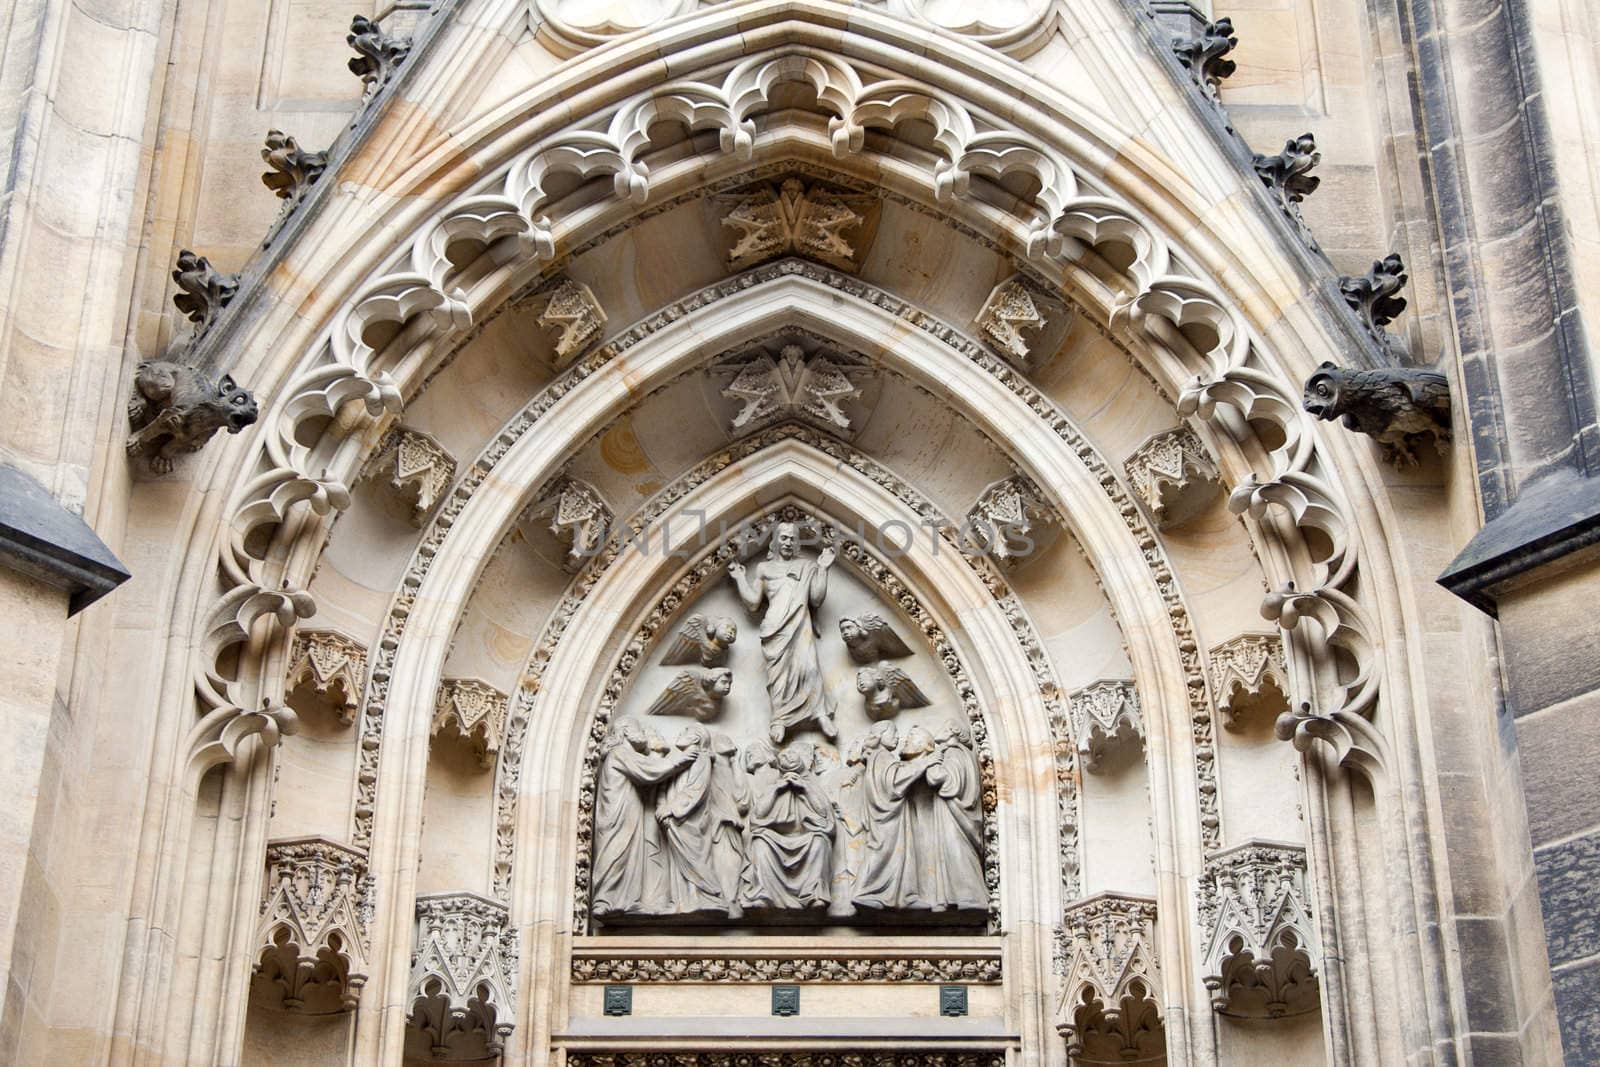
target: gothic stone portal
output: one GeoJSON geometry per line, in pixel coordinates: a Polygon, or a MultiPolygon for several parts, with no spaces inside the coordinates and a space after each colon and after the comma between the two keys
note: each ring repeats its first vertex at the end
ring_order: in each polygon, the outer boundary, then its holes
{"type": "Polygon", "coordinates": [[[717,925],[935,926],[969,931],[985,923],[988,905],[979,760],[968,715],[942,663],[926,649],[907,618],[826,548],[816,552],[796,525],[779,522],[750,557],[731,561],[724,576],[688,605],[648,655],[601,742],[595,792],[592,916],[603,929],[679,928],[686,922],[717,925]]]}

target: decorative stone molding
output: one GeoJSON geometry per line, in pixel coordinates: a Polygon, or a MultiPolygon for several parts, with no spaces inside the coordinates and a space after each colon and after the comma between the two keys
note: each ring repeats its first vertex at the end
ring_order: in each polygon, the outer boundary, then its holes
{"type": "Polygon", "coordinates": [[[338,698],[336,705],[341,722],[350,726],[360,705],[365,682],[367,658],[366,649],[353,639],[337,631],[324,629],[308,630],[297,631],[291,651],[287,685],[290,690],[309,683],[319,695],[338,698]]]}
{"type": "Polygon", "coordinates": [[[983,490],[966,516],[967,535],[999,562],[1012,563],[1030,556],[1039,545],[1032,534],[1035,524],[1054,521],[1054,512],[1046,505],[1038,488],[1021,474],[991,484],[983,490]]]}
{"type": "Polygon", "coordinates": [[[529,513],[530,518],[548,519],[550,531],[567,547],[567,569],[576,571],[592,558],[604,543],[614,521],[613,512],[598,491],[586,482],[571,478],[561,478],[550,488],[529,513]]]}
{"type": "Polygon", "coordinates": [[[1305,225],[1299,206],[1305,197],[1313,193],[1320,184],[1320,178],[1308,173],[1321,162],[1313,134],[1309,132],[1286,141],[1284,149],[1276,155],[1253,154],[1254,169],[1265,185],[1274,192],[1282,209],[1296,225],[1303,238],[1313,248],[1318,247],[1305,225]]]}
{"type": "Polygon", "coordinates": [[[1194,433],[1185,426],[1153,434],[1131,454],[1125,463],[1125,469],[1130,481],[1160,529],[1170,529],[1180,525],[1203,510],[1220,489],[1220,476],[1217,468],[1194,433]]]}
{"type": "Polygon", "coordinates": [[[1055,353],[1070,328],[1071,318],[1067,308],[1018,274],[1003,281],[992,290],[974,321],[980,335],[1003,356],[1023,370],[1032,370],[1055,353]]]}
{"type": "Polygon", "coordinates": [[[1172,46],[1174,54],[1189,73],[1192,80],[1215,102],[1220,103],[1219,90],[1221,82],[1236,72],[1236,63],[1224,57],[1239,43],[1234,35],[1230,18],[1221,18],[1205,25],[1201,31],[1193,36],[1175,38],[1172,46]]]}
{"type": "Polygon", "coordinates": [[[256,421],[258,414],[257,402],[248,390],[238,386],[228,374],[213,383],[194,368],[169,361],[148,361],[138,364],[128,408],[131,433],[124,449],[131,459],[145,459],[152,473],[165,474],[173,469],[177,455],[199,451],[222,428],[235,435],[256,421]]]}
{"type": "Polygon", "coordinates": [[[386,475],[389,487],[409,506],[409,519],[414,526],[421,527],[431,514],[455,476],[457,464],[453,456],[432,436],[423,432],[403,427],[397,427],[389,433],[372,467],[375,473],[386,475]]]}
{"type": "Polygon", "coordinates": [[[1087,771],[1098,771],[1105,756],[1122,745],[1143,745],[1144,731],[1137,689],[1132,681],[1103,680],[1073,693],[1069,699],[1068,711],[1082,764],[1087,771]]]}
{"type": "Polygon", "coordinates": [[[874,200],[869,196],[832,192],[814,184],[809,186],[799,178],[789,177],[776,186],[764,186],[741,195],[722,197],[728,207],[722,224],[737,234],[727,257],[730,268],[739,269],[783,254],[803,255],[843,270],[854,270],[857,250],[844,235],[865,223],[865,212],[874,200]]]}
{"type": "Polygon", "coordinates": [[[1290,686],[1282,639],[1279,634],[1250,633],[1238,636],[1211,649],[1209,654],[1214,699],[1228,729],[1240,728],[1245,711],[1260,708],[1274,719],[1288,710],[1290,686]]]}
{"type": "Polygon", "coordinates": [[[742,433],[785,417],[803,417],[836,431],[850,431],[852,422],[841,405],[860,396],[858,381],[866,373],[861,369],[838,362],[818,352],[808,354],[801,344],[783,344],[777,359],[764,351],[716,364],[709,372],[714,376],[732,374],[731,382],[721,390],[723,396],[740,401],[743,406],[732,418],[729,432],[742,433]]]}
{"type": "Polygon", "coordinates": [[[1304,409],[1321,420],[1339,419],[1345,428],[1374,438],[1379,444],[1386,462],[1403,467],[1417,464],[1415,448],[1431,439],[1440,456],[1446,454],[1451,435],[1450,394],[1448,379],[1440,373],[1412,368],[1395,367],[1372,370],[1349,370],[1325,361],[1306,383],[1303,399],[1304,409]]]}
{"type": "Polygon", "coordinates": [[[261,157],[270,169],[261,175],[263,184],[280,198],[291,202],[296,201],[321,177],[328,164],[328,151],[307,152],[300,147],[295,138],[275,129],[268,131],[261,157]]]}
{"type": "Polygon", "coordinates": [[[555,331],[553,368],[560,371],[600,339],[607,318],[603,309],[589,287],[572,279],[563,279],[549,295],[537,321],[541,328],[555,331]]]}
{"type": "Polygon", "coordinates": [[[269,841],[266,852],[267,871],[253,954],[255,980],[281,988],[283,1008],[317,1014],[355,1009],[368,975],[372,897],[366,857],[362,851],[317,836],[269,841]]]}
{"type": "Polygon", "coordinates": [[[359,54],[348,61],[348,68],[363,81],[366,99],[370,99],[388,83],[408,55],[412,44],[411,38],[392,37],[384,33],[378,22],[358,14],[352,20],[346,43],[359,54]]]}
{"type": "Polygon", "coordinates": [[[828,955],[764,949],[738,955],[708,951],[672,952],[659,955],[620,954],[603,948],[573,951],[571,978],[576,983],[753,983],[786,982],[816,983],[995,984],[1002,981],[1002,962],[998,953],[984,956],[936,956],[887,951],[880,954],[828,955]]]}
{"type": "Polygon", "coordinates": [[[1370,336],[1383,348],[1403,359],[1405,355],[1404,345],[1385,328],[1404,311],[1408,302],[1397,294],[1409,281],[1399,254],[1391,254],[1375,262],[1366,274],[1359,276],[1340,276],[1338,285],[1342,296],[1370,336]]]}
{"type": "Polygon", "coordinates": [[[690,1050],[593,1052],[577,1051],[567,1053],[566,1062],[570,1067],[733,1067],[1006,1067],[1007,1055],[1003,1050],[964,1050],[907,1048],[897,1047],[781,1052],[753,1051],[694,1051],[690,1050]]]}
{"type": "Polygon", "coordinates": [[[409,1026],[424,1034],[435,1059],[470,1060],[500,1055],[514,1027],[516,1016],[517,937],[505,905],[470,892],[421,895],[416,902],[417,936],[408,990],[409,1026]]]}
{"type": "Polygon", "coordinates": [[[452,733],[471,745],[483,769],[491,768],[505,738],[508,703],[507,695],[481,681],[473,679],[446,679],[438,692],[430,733],[437,738],[443,733],[452,733]]]}
{"type": "Polygon", "coordinates": [[[179,253],[175,268],[170,275],[181,291],[173,295],[173,303],[194,325],[191,345],[200,339],[238,292],[240,274],[224,274],[215,270],[206,258],[184,248],[179,253]]]}
{"type": "Polygon", "coordinates": [[[1057,968],[1063,979],[1058,1000],[1056,1028],[1066,1041],[1068,1056],[1085,1063],[1121,1063],[1159,1057],[1164,1051],[1165,1037],[1161,1009],[1162,991],[1154,931],[1156,904],[1152,898],[1105,892],[1068,905],[1058,934],[1057,968]]]}
{"type": "Polygon", "coordinates": [[[1316,938],[1308,890],[1305,849],[1301,846],[1253,840],[1207,857],[1198,888],[1198,913],[1207,937],[1202,976],[1215,1010],[1223,1014],[1276,1017],[1316,1010],[1319,1002],[1316,938]]]}

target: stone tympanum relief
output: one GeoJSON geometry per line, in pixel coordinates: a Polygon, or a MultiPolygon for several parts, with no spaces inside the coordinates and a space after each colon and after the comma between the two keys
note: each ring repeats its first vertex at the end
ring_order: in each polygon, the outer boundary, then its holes
{"type": "Polygon", "coordinates": [[[902,636],[915,631],[828,548],[814,552],[808,527],[781,521],[769,526],[763,540],[728,561],[727,578],[702,593],[646,659],[647,667],[620,703],[602,743],[594,793],[591,913],[603,926],[638,928],[663,917],[707,923],[821,923],[977,925],[985,920],[990,896],[984,868],[984,816],[979,762],[966,708],[934,657],[902,636]]]}

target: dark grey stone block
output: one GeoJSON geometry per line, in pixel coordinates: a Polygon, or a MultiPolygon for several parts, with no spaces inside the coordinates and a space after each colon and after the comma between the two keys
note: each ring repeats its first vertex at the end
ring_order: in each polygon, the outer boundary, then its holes
{"type": "Polygon", "coordinates": [[[1516,738],[1531,840],[1534,846],[1600,829],[1600,799],[1590,775],[1575,772],[1576,767],[1600,764],[1600,694],[1568,701],[1516,721],[1516,738]]]}
{"type": "Polygon", "coordinates": [[[1600,960],[1589,965],[1555,973],[1554,978],[1554,993],[1562,1040],[1564,1062],[1572,1067],[1600,1065],[1600,960]]]}
{"type": "MultiPolygon", "coordinates": [[[[1553,968],[1594,957],[1600,962],[1600,882],[1600,832],[1535,849],[1535,863],[1550,962],[1553,968]]],[[[1600,1001],[1596,1001],[1595,1010],[1600,1013],[1600,1001]]],[[[1576,766],[1573,773],[1583,773],[1576,766]]]]}
{"type": "Polygon", "coordinates": [[[75,614],[125,581],[132,575],[81,518],[62,507],[43,486],[13,466],[0,465],[0,563],[69,593],[68,616],[75,614]]]}

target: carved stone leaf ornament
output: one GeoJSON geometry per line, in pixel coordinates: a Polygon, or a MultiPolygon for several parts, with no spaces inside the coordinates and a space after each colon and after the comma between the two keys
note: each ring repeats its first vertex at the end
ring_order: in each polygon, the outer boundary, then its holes
{"type": "Polygon", "coordinates": [[[1408,303],[1399,294],[1409,280],[1399,254],[1391,254],[1375,262],[1367,273],[1359,276],[1341,276],[1338,283],[1341,295],[1371,337],[1384,349],[1392,353],[1396,362],[1404,362],[1406,355],[1403,343],[1388,332],[1387,326],[1404,311],[1408,303]]]}
{"type": "Polygon", "coordinates": [[[1120,1063],[1157,1057],[1165,1048],[1165,1032],[1161,1015],[1162,989],[1154,931],[1156,908],[1154,899],[1106,892],[1068,905],[1058,939],[1057,966],[1063,977],[1057,1004],[1057,1029],[1066,1042],[1068,1056],[1085,1063],[1120,1063]]]}
{"type": "Polygon", "coordinates": [[[352,638],[333,630],[303,630],[297,632],[291,651],[288,689],[309,683],[317,694],[331,697],[337,694],[338,700],[336,706],[341,722],[350,725],[360,704],[365,680],[367,657],[366,649],[352,638]]]}
{"type": "Polygon", "coordinates": [[[471,745],[481,767],[488,769],[492,767],[505,738],[508,696],[488,684],[474,679],[445,680],[440,688],[430,732],[435,737],[451,732],[471,745]]]}
{"type": "Polygon", "coordinates": [[[1220,491],[1221,483],[1217,468],[1194,433],[1184,426],[1152,435],[1131,454],[1125,464],[1127,476],[1160,529],[1170,529],[1180,525],[1203,510],[1220,491]]]}
{"type": "Polygon", "coordinates": [[[564,279],[550,294],[537,320],[540,327],[555,331],[553,367],[559,371],[568,366],[600,338],[607,320],[603,309],[589,287],[572,279],[564,279]]]}
{"type": "Polygon", "coordinates": [[[821,354],[808,354],[800,344],[785,344],[776,359],[765,352],[718,366],[714,371],[733,372],[732,380],[722,389],[723,396],[740,401],[743,405],[731,421],[730,432],[740,433],[780,417],[800,415],[837,431],[850,431],[852,422],[841,405],[862,395],[856,380],[864,374],[860,369],[839,364],[821,354]]]}
{"type": "Polygon", "coordinates": [[[297,200],[322,176],[328,164],[328,151],[308,152],[301,148],[295,138],[273,128],[268,131],[261,156],[271,169],[261,175],[263,184],[280,198],[286,200],[297,200]]]}
{"type": "Polygon", "coordinates": [[[1002,960],[997,956],[989,958],[935,957],[897,954],[828,956],[762,950],[758,957],[719,955],[714,952],[655,955],[611,955],[581,950],[572,956],[572,981],[583,983],[632,982],[758,983],[779,982],[852,983],[942,983],[993,984],[1002,981],[1002,960]]]}
{"type": "Polygon", "coordinates": [[[390,81],[410,52],[411,38],[392,37],[384,33],[378,22],[358,14],[352,20],[347,42],[358,55],[348,61],[348,68],[363,81],[366,99],[370,99],[390,81]]]}
{"type": "Polygon", "coordinates": [[[472,1060],[500,1055],[516,1021],[517,936],[505,906],[471,892],[420,895],[416,905],[416,947],[408,986],[409,1026],[425,1035],[435,1059],[472,1060]]]}
{"type": "Polygon", "coordinates": [[[1318,246],[1306,227],[1298,205],[1320,186],[1320,178],[1309,174],[1320,162],[1321,156],[1317,151],[1314,136],[1309,132],[1287,140],[1281,153],[1269,156],[1257,153],[1253,157],[1253,166],[1263,183],[1274,192],[1282,209],[1295,223],[1302,236],[1313,249],[1318,246]]]}
{"type": "Polygon", "coordinates": [[[173,303],[194,325],[191,345],[203,335],[238,292],[240,275],[236,274],[224,274],[215,270],[206,258],[184,248],[179,253],[172,276],[180,291],[173,298],[173,303]]]}
{"type": "Polygon", "coordinates": [[[1238,38],[1233,35],[1233,27],[1230,18],[1219,18],[1214,22],[1208,23],[1195,35],[1176,38],[1172,45],[1174,54],[1189,73],[1193,81],[1215,102],[1221,103],[1218,92],[1221,82],[1236,72],[1236,63],[1224,57],[1238,45],[1238,38]]]}
{"type": "Polygon", "coordinates": [[[844,270],[854,270],[856,250],[845,236],[865,222],[864,212],[874,199],[869,196],[836,193],[791,177],[777,187],[765,186],[746,194],[722,198],[728,209],[722,224],[737,235],[728,255],[729,267],[742,268],[779,255],[794,254],[808,257],[844,270]]]}
{"type": "Polygon", "coordinates": [[[1317,941],[1306,880],[1306,857],[1304,847],[1263,841],[1251,841],[1208,857],[1198,887],[1198,913],[1207,938],[1202,973],[1215,1010],[1225,1014],[1279,1017],[1318,1009],[1317,941]]]}
{"type": "Polygon", "coordinates": [[[267,872],[256,935],[253,975],[257,981],[275,985],[281,992],[284,1009],[320,1013],[354,1010],[368,975],[369,933],[372,905],[365,853],[318,836],[270,841],[266,853],[267,872]]]}

